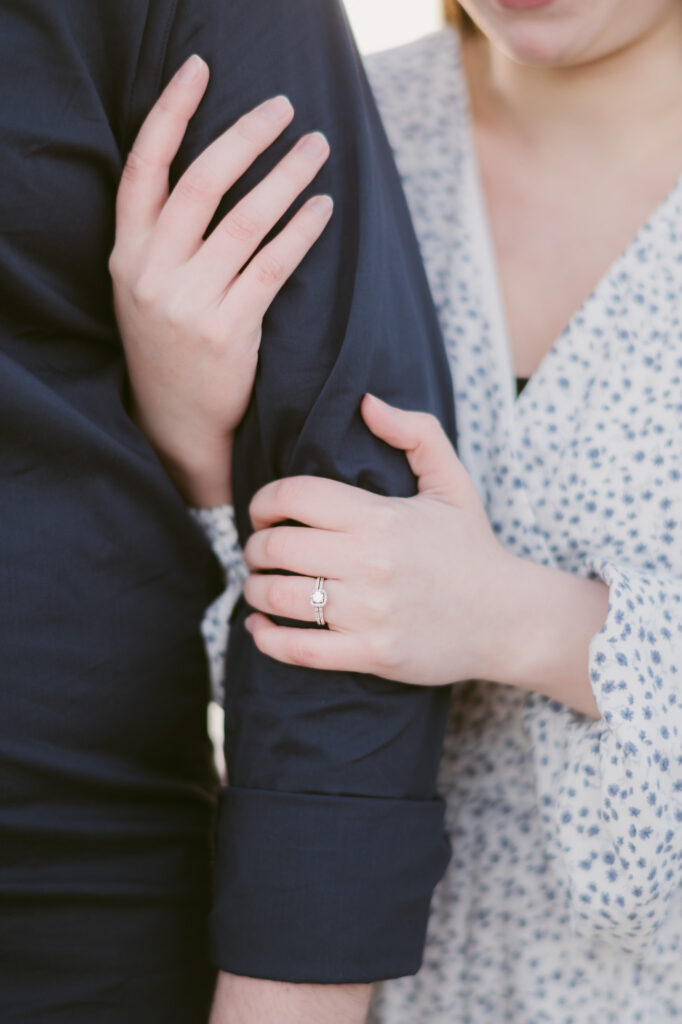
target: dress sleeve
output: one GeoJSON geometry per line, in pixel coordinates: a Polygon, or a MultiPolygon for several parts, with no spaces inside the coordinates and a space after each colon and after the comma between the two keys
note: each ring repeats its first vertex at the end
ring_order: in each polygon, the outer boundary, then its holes
{"type": "Polygon", "coordinates": [[[535,742],[540,808],[548,849],[554,860],[577,931],[586,938],[603,940],[635,954],[644,954],[666,922],[666,908],[682,882],[682,580],[676,575],[656,575],[603,560],[593,568],[611,589],[607,623],[591,641],[589,656],[590,677],[602,719],[593,723],[543,698],[533,698],[530,713],[535,742]]]}
{"type": "Polygon", "coordinates": [[[190,514],[202,529],[224,571],[225,588],[207,610],[202,623],[202,632],[208,658],[213,699],[219,704],[224,704],[225,664],[231,616],[242,592],[244,580],[249,572],[244,562],[235,522],[234,508],[231,504],[211,509],[190,510],[190,514]]]}
{"type": "MultiPolygon", "coordinates": [[[[290,96],[296,111],[295,123],[226,197],[226,205],[235,203],[304,132],[319,128],[328,135],[332,156],[310,191],[331,193],[336,211],[324,236],[284,288],[266,317],[253,399],[235,442],[233,487],[238,534],[242,547],[250,534],[249,503],[256,490],[271,480],[300,473],[326,476],[383,493],[407,496],[416,490],[405,456],[377,440],[365,427],[358,408],[367,390],[401,406],[433,412],[455,440],[452,382],[433,303],[395,165],[339,0],[178,0],[170,26],[160,78],[163,83],[192,51],[200,53],[211,66],[211,82],[173,170],[173,181],[194,156],[248,108],[279,92],[290,96]]],[[[296,982],[338,983],[371,981],[415,972],[420,967],[431,895],[450,857],[436,781],[449,702],[448,690],[400,686],[372,677],[282,665],[260,654],[243,626],[248,610],[241,600],[231,620],[226,676],[226,757],[230,784],[221,794],[216,832],[215,893],[211,924],[215,964],[236,974],[296,982]]],[[[143,107],[138,90],[134,109],[143,107]]]]}

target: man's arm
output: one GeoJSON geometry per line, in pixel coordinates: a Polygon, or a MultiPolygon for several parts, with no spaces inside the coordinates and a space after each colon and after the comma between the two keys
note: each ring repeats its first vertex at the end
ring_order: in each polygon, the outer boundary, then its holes
{"type": "MultiPolygon", "coordinates": [[[[338,0],[178,0],[163,66],[165,79],[195,50],[212,66],[211,83],[176,167],[176,175],[222,130],[248,108],[276,93],[288,94],[297,112],[293,127],[225,199],[232,206],[301,133],[318,128],[328,136],[333,155],[314,187],[334,196],[336,215],[321,242],[281,293],[266,319],[255,395],[237,438],[234,455],[235,506],[242,544],[250,532],[248,501],[260,486],[280,476],[311,472],[399,496],[414,493],[414,480],[403,456],[369,435],[358,413],[362,395],[370,390],[400,405],[435,412],[453,438],[452,386],[436,318],[401,188],[378,115],[338,0]]],[[[448,692],[394,686],[379,679],[280,665],[260,655],[245,630],[243,608],[233,623],[227,673],[227,751],[230,785],[222,794],[217,833],[216,893],[212,922],[214,957],[225,973],[287,982],[324,984],[363,983],[416,971],[420,965],[431,894],[448,860],[448,845],[443,834],[443,807],[434,790],[448,705],[448,692]]],[[[286,990],[247,987],[264,995],[286,990]]],[[[333,1002],[334,988],[321,993],[333,1002]]],[[[152,96],[161,83],[147,85],[152,96]]],[[[301,999],[298,988],[286,998],[301,999]]]]}

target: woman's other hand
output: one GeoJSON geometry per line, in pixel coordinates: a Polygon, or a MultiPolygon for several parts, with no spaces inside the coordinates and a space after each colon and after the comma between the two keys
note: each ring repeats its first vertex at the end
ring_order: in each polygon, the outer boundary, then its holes
{"type": "Polygon", "coordinates": [[[286,97],[273,98],[243,117],[211,145],[186,170],[169,196],[169,168],[208,85],[208,66],[197,56],[190,58],[167,87],[145,121],[128,158],[118,192],[116,238],[110,261],[116,312],[128,365],[135,417],[188,502],[205,508],[230,502],[232,437],[248,406],[256,369],[264,314],[281,288],[320,236],[332,214],[332,200],[321,195],[306,202],[280,233],[254,256],[266,236],[316,176],[330,153],[326,139],[317,133],[305,136],[262,182],[224,217],[206,240],[204,236],[224,195],[291,122],[295,112],[286,97]]]}

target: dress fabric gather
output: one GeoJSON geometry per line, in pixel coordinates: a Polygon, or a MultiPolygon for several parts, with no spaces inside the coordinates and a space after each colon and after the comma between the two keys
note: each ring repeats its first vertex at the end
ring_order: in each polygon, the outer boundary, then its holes
{"type": "Polygon", "coordinates": [[[373,1024],[479,1024],[489,1022],[572,1024],[659,1024],[682,1015],[682,427],[682,182],[675,187],[600,281],[519,395],[514,377],[497,274],[474,149],[467,90],[455,31],[447,30],[405,47],[369,58],[368,69],[406,190],[446,342],[455,389],[460,455],[477,486],[499,538],[514,553],[563,570],[603,579],[611,587],[608,620],[590,646],[590,675],[602,718],[596,723],[542,697],[476,681],[456,686],[440,782],[455,855],[435,896],[424,966],[418,976],[386,984],[376,993],[373,1024]]]}

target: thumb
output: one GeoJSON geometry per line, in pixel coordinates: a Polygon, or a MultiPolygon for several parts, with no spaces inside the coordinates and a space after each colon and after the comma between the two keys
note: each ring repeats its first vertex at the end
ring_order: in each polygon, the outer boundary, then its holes
{"type": "Polygon", "coordinates": [[[462,496],[462,490],[469,478],[448,438],[436,417],[426,413],[407,411],[396,408],[367,393],[363,399],[361,410],[364,421],[373,434],[393,447],[404,450],[411,468],[418,481],[420,493],[427,493],[441,497],[451,504],[458,504],[462,496]]]}

